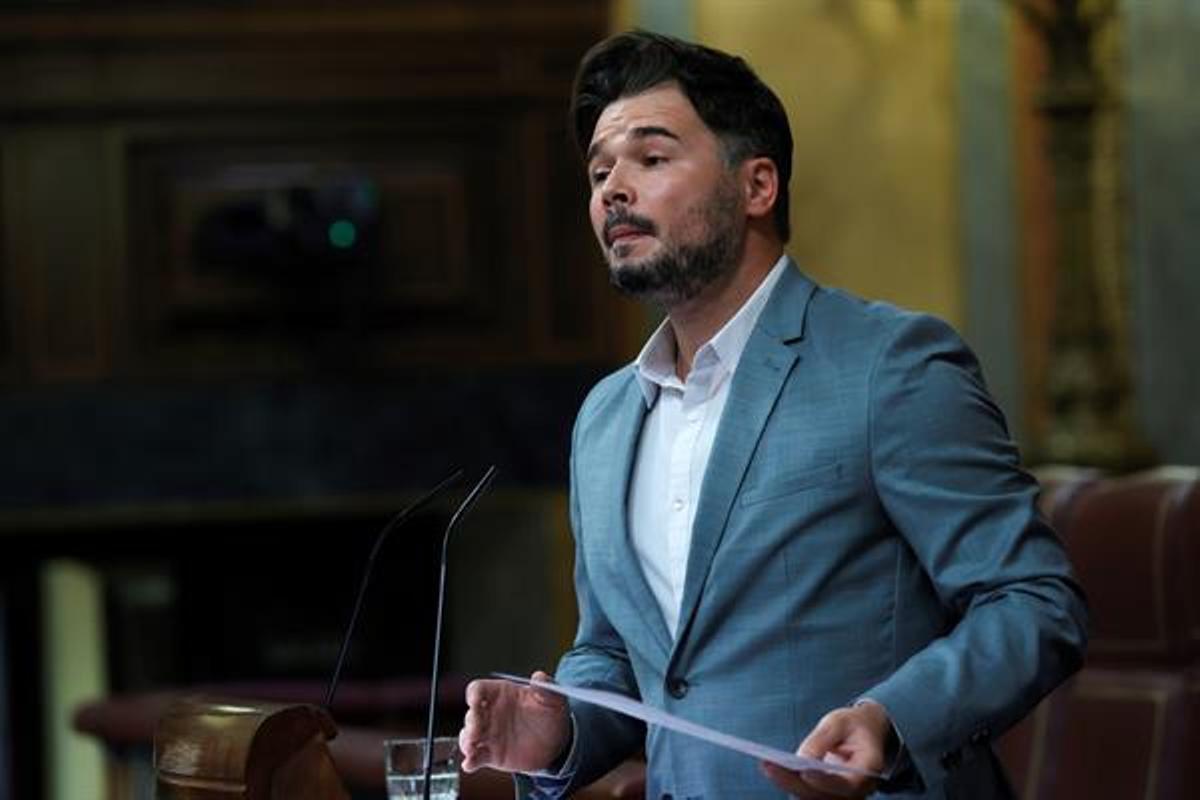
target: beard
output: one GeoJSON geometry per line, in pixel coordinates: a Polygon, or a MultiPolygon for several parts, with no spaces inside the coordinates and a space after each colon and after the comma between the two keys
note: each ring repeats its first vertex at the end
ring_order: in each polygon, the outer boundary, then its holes
{"type": "MultiPolygon", "coordinates": [[[[739,196],[732,182],[719,184],[710,197],[690,211],[688,221],[708,235],[698,243],[663,242],[664,250],[656,256],[639,261],[621,262],[613,251],[619,251],[620,245],[604,252],[609,266],[610,283],[623,293],[665,308],[693,299],[706,288],[734,271],[743,242],[744,233],[738,224],[739,196]]],[[[616,225],[632,225],[650,234],[658,230],[652,221],[619,209],[605,220],[606,230],[616,225]]]]}

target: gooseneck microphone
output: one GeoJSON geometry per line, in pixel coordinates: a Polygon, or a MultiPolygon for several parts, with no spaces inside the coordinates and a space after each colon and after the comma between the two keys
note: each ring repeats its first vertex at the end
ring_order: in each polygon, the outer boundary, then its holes
{"type": "Polygon", "coordinates": [[[403,523],[414,513],[425,506],[445,489],[457,481],[462,475],[462,469],[457,469],[424,495],[397,513],[384,527],[377,536],[367,561],[362,580],[348,625],[340,649],[333,674],[328,687],[323,706],[331,712],[336,689],[369,582],[371,577],[375,560],[384,542],[391,532],[403,523]]]}
{"type": "Polygon", "coordinates": [[[493,464],[485,473],[456,510],[445,530],[441,554],[432,673],[431,678],[423,772],[424,800],[431,800],[431,778],[433,758],[434,730],[438,689],[440,644],[441,640],[447,568],[447,560],[448,546],[451,534],[459,522],[471,509],[477,500],[492,482],[497,470],[493,464]]]}

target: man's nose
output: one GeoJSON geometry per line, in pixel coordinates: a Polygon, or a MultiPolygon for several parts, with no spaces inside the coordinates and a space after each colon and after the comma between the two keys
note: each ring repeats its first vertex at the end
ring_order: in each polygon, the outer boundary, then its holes
{"type": "Polygon", "coordinates": [[[606,177],[601,192],[602,202],[606,208],[615,204],[631,205],[636,199],[633,188],[626,178],[625,171],[615,166],[606,177]]]}

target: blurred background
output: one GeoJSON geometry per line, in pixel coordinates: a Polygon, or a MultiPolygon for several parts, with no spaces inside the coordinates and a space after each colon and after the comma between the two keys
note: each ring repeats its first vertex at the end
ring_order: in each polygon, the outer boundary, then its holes
{"type": "MultiPolygon", "coordinates": [[[[579,56],[606,33],[638,25],[743,54],[788,106],[796,142],[791,253],[817,281],[942,315],[975,346],[1028,465],[1083,464],[1118,474],[1159,464],[1200,464],[1200,241],[1191,228],[1200,217],[1200,104],[1191,85],[1200,73],[1200,6],[1191,0],[392,0],[0,1],[0,799],[105,797],[106,753],[70,723],[79,703],[103,697],[230,681],[326,680],[372,539],[391,513],[459,465],[473,478],[494,462],[501,476],[452,545],[446,669],[458,675],[551,666],[574,630],[565,498],[572,416],[592,381],[634,356],[656,315],[612,294],[586,219],[586,184],[565,128],[570,81],[579,56]]],[[[348,682],[419,678],[429,668],[439,532],[460,491],[395,535],[383,553],[345,672],[348,682]]]]}

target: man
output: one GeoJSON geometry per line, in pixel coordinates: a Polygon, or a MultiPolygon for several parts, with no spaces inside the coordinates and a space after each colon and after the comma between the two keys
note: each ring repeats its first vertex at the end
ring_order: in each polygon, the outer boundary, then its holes
{"type": "Polygon", "coordinates": [[[461,740],[466,770],[489,766],[518,773],[518,793],[528,797],[564,797],[644,747],[647,758],[647,797],[660,798],[861,797],[878,790],[920,797],[989,798],[1011,794],[988,743],[1080,665],[1085,640],[1085,607],[1059,543],[1035,510],[1036,483],[1018,468],[1018,457],[972,355],[945,323],[815,286],[785,256],[792,141],[782,104],[739,58],[661,36],[633,32],[600,43],[585,57],[576,80],[572,114],[591,185],[590,217],[617,287],[662,306],[668,317],[634,363],[598,383],[580,410],[573,437],[571,484],[579,625],[576,642],[558,666],[557,681],[618,691],[710,727],[814,758],[844,762],[883,778],[793,772],[543,691],[496,681],[472,682],[461,740]]]}

